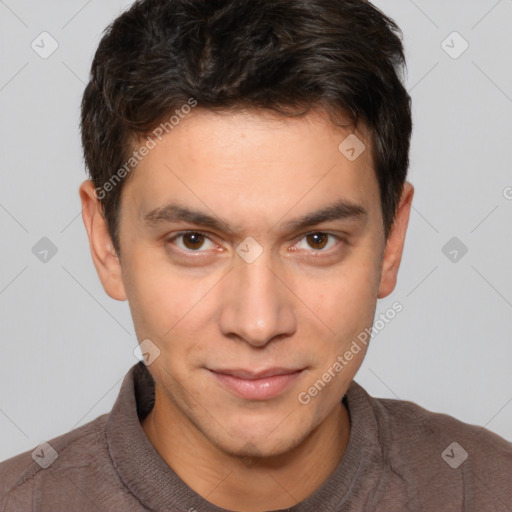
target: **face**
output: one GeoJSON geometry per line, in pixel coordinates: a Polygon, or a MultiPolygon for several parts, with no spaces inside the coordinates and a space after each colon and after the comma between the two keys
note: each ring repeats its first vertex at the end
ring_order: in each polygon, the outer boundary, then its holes
{"type": "Polygon", "coordinates": [[[337,364],[361,332],[372,325],[377,298],[387,295],[394,286],[405,229],[387,245],[383,235],[379,188],[373,168],[369,139],[363,130],[354,132],[367,147],[355,161],[337,148],[353,130],[336,127],[318,110],[298,119],[282,119],[267,113],[214,113],[197,109],[168,134],[144,157],[123,189],[120,214],[121,262],[113,257],[95,262],[107,292],[117,299],[128,299],[139,341],[150,339],[160,352],[148,367],[157,384],[157,403],[161,396],[177,421],[201,434],[207,441],[225,453],[247,455],[278,455],[298,445],[336,408],[362,362],[367,347],[359,342],[361,350],[340,369],[337,364]]]}

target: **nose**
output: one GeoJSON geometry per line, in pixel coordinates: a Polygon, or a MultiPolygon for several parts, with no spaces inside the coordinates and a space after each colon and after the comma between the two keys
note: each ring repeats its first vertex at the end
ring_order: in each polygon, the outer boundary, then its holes
{"type": "Polygon", "coordinates": [[[271,255],[266,256],[264,252],[256,261],[249,263],[238,257],[233,269],[229,274],[229,279],[223,291],[222,308],[220,316],[220,328],[224,336],[242,340],[255,347],[263,347],[272,341],[292,335],[296,329],[296,319],[293,307],[292,295],[283,283],[283,276],[276,277],[279,273],[279,268],[273,268],[271,255]]]}

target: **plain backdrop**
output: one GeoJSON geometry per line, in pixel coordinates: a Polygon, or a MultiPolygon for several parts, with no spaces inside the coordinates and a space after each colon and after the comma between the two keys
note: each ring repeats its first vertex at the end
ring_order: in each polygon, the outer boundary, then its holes
{"type": "MultiPolygon", "coordinates": [[[[399,300],[404,310],[373,338],[368,355],[355,379],[374,396],[411,400],[432,411],[444,412],[466,422],[481,425],[512,441],[512,146],[512,0],[380,0],[375,4],[396,20],[403,30],[408,64],[406,83],[413,100],[414,130],[409,178],[416,189],[399,281],[394,294],[378,303],[377,316],[399,300]]],[[[79,106],[92,58],[104,27],[132,2],[119,0],[0,0],[0,173],[0,322],[2,330],[0,369],[0,461],[90,421],[111,409],[126,371],[136,362],[133,350],[137,343],[127,303],[115,302],[104,293],[93,266],[81,217],[78,186],[86,177],[79,140],[79,106]],[[56,50],[46,58],[40,56],[58,44],[56,50]],[[41,262],[41,251],[49,251],[41,262]]]]}

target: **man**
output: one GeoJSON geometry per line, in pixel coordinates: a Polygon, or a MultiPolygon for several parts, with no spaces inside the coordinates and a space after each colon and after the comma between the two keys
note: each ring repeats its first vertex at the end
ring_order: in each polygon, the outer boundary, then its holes
{"type": "MultiPolygon", "coordinates": [[[[0,465],[0,511],[41,510],[298,511],[512,510],[512,445],[491,432],[405,402],[372,398],[353,380],[367,351],[377,300],[389,296],[396,285],[414,187],[406,181],[411,124],[410,99],[398,76],[405,60],[396,24],[364,0],[141,0],[114,22],[100,42],[82,104],[82,136],[85,159],[92,178],[80,186],[84,222],[98,275],[109,297],[128,301],[144,359],[128,372],[112,412],[0,465]]],[[[402,309],[396,302],[389,311],[390,318],[402,309]]]]}

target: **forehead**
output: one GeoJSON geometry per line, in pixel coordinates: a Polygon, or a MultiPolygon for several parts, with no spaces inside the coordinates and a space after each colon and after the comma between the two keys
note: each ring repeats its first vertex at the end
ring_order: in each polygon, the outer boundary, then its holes
{"type": "Polygon", "coordinates": [[[242,111],[217,113],[211,111],[196,109],[159,138],[153,137],[155,145],[140,162],[126,185],[124,196],[132,206],[138,218],[142,220],[148,213],[171,203],[184,205],[203,211],[207,210],[232,223],[245,225],[262,221],[271,224],[280,219],[287,220],[287,214],[306,215],[310,210],[342,200],[359,205],[371,215],[380,211],[380,197],[371,154],[371,139],[364,126],[353,127],[349,123],[344,127],[335,126],[323,112],[313,111],[302,117],[290,118],[275,115],[271,113],[242,111]]]}

